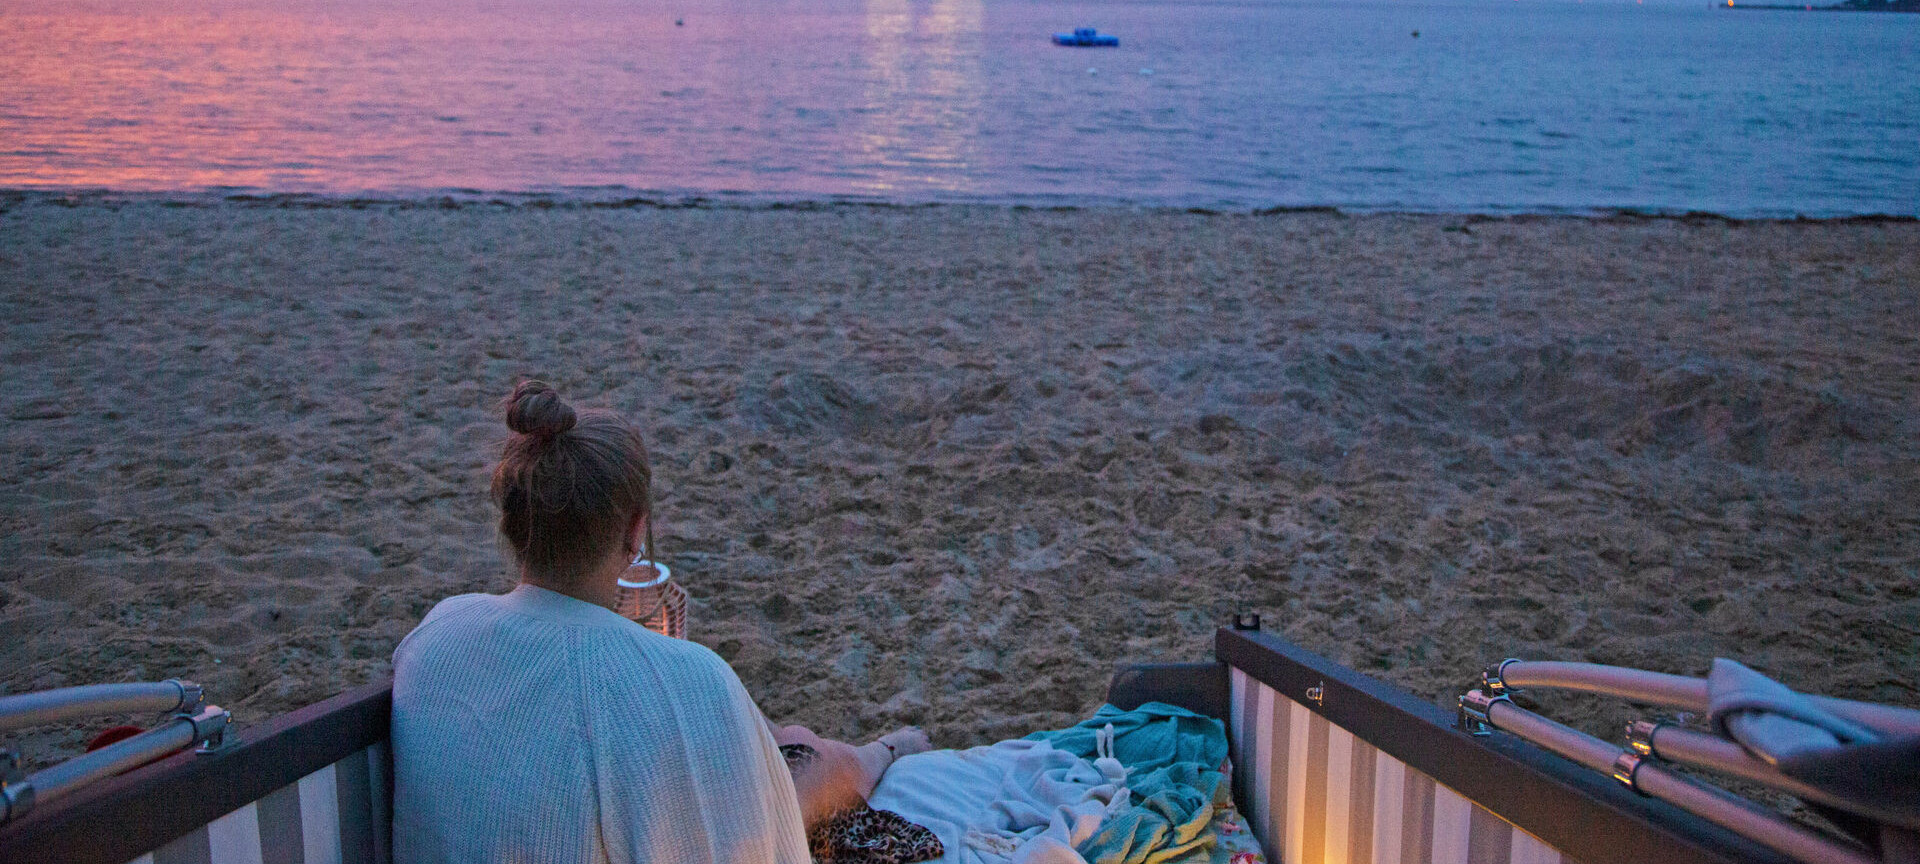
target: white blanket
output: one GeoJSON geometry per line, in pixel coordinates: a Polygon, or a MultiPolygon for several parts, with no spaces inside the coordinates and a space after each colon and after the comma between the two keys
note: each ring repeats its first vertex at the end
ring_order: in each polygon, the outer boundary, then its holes
{"type": "Polygon", "coordinates": [[[1039,741],[1012,740],[966,750],[939,750],[901,758],[888,769],[868,802],[874,808],[892,811],[933,831],[944,846],[946,864],[1087,864],[1073,847],[1096,832],[1106,817],[1128,805],[1125,770],[1111,757],[1090,762],[1039,741]]]}

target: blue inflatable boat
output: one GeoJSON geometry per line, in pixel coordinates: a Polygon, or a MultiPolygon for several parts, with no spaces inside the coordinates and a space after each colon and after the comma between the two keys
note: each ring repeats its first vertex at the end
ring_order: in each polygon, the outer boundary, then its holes
{"type": "Polygon", "coordinates": [[[1096,28],[1077,28],[1070,34],[1055,33],[1051,38],[1056,45],[1074,47],[1116,47],[1120,44],[1117,36],[1098,34],[1096,28]]]}

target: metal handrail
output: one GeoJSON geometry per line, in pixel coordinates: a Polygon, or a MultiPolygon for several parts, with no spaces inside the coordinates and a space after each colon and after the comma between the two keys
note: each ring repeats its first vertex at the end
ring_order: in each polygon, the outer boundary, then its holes
{"type": "Polygon", "coordinates": [[[44,804],[60,798],[92,782],[110,777],[173,753],[222,736],[230,721],[230,713],[216,706],[208,706],[196,715],[181,714],[161,726],[34,773],[29,778],[36,804],[44,804]]]}
{"type": "Polygon", "coordinates": [[[103,715],[138,713],[172,713],[174,717],[154,728],[26,776],[15,753],[0,750],[0,825],[18,819],[39,805],[59,799],[92,782],[111,777],[198,744],[219,745],[231,721],[231,714],[219,706],[203,705],[203,689],[196,683],[170,678],[164,682],[91,685],[0,697],[0,732],[103,715]]]}
{"type": "Polygon", "coordinates": [[[1909,828],[1920,829],[1920,821],[1909,815],[1874,807],[1871,803],[1841,797],[1782,773],[1771,764],[1754,756],[1739,744],[1714,735],[1664,723],[1641,720],[1628,724],[1627,735],[1631,748],[1638,753],[1759,783],[1806,800],[1865,815],[1876,820],[1909,828]]]}
{"type": "Polygon", "coordinates": [[[0,697],[0,732],[103,715],[145,713],[191,713],[198,710],[203,697],[201,685],[178,679],[159,682],[89,685],[0,697]]]}
{"type": "Polygon", "coordinates": [[[1462,713],[1591,769],[1609,774],[1638,792],[1669,803],[1806,864],[1878,864],[1875,858],[1764,810],[1735,795],[1669,771],[1657,763],[1516,706],[1506,696],[1490,696],[1477,688],[1460,698],[1462,713]]]}
{"type": "Polygon", "coordinates": [[[382,828],[392,814],[383,786],[392,775],[387,744],[390,730],[391,682],[385,679],[278,716],[243,730],[226,729],[218,746],[177,753],[110,779],[100,781],[0,827],[0,862],[60,862],[64,864],[126,864],[356,753],[365,759],[344,764],[343,788],[367,783],[370,797],[341,804],[370,815],[375,831],[341,835],[341,860],[372,861],[390,857],[382,828]],[[368,774],[358,775],[358,765],[366,765],[368,774]]]}
{"type": "Polygon", "coordinates": [[[1489,674],[1510,689],[1538,688],[1570,690],[1597,694],[1703,713],[1708,710],[1708,685],[1707,680],[1621,667],[1575,662],[1507,660],[1489,674]]]}
{"type": "MultiPolygon", "coordinates": [[[[1554,661],[1526,661],[1509,659],[1488,670],[1485,679],[1491,691],[1531,688],[1567,690],[1597,694],[1699,713],[1709,711],[1708,680],[1598,664],[1554,661]]],[[[1810,703],[1832,714],[1893,736],[1920,735],[1920,711],[1878,704],[1801,693],[1810,703]]]]}

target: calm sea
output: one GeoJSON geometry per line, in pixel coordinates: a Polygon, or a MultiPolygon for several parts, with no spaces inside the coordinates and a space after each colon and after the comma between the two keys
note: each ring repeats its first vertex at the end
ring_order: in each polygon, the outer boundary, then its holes
{"type": "Polygon", "coordinates": [[[1459,211],[1554,211],[1622,207],[1761,215],[1920,214],[1920,16],[1724,10],[1706,5],[1530,0],[1363,2],[1173,2],[1169,0],[518,0],[483,4],[422,0],[244,3],[204,0],[0,0],[0,187],[172,192],[235,191],[411,196],[452,190],[764,200],[985,201],[1253,208],[1279,205],[1459,211]],[[1119,49],[1055,48],[1048,33],[1089,25],[1121,37],[1119,49]]]}

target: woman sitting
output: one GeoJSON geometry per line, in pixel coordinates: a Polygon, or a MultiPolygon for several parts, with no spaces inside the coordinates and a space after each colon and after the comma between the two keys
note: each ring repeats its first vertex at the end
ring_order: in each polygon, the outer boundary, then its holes
{"type": "Polygon", "coordinates": [[[771,728],[727,663],[705,647],[654,633],[615,613],[618,578],[640,550],[649,517],[650,472],[640,433],[610,412],[576,412],[543,382],[526,382],[507,401],[507,424],[514,433],[493,476],[492,495],[501,512],[500,535],[520,569],[520,585],[505,595],[469,594],[439,603],[395,651],[392,726],[394,757],[394,855],[398,862],[808,862],[808,831],[864,799],[895,756],[927,749],[925,734],[907,728],[860,748],[819,738],[801,727],[771,728]]]}

